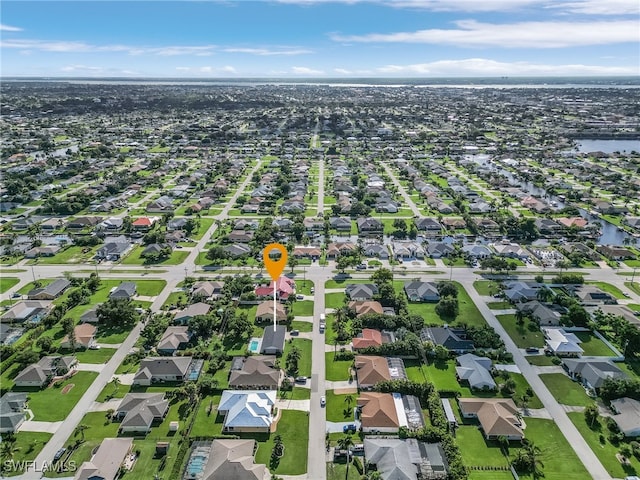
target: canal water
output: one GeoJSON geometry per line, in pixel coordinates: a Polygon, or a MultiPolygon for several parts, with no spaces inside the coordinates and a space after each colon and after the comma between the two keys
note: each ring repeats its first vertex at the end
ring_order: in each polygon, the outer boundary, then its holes
{"type": "Polygon", "coordinates": [[[598,151],[606,153],[621,152],[626,152],[628,153],[634,151],[640,153],[640,140],[602,140],[576,139],[578,152],[583,153],[595,152],[598,151]]]}

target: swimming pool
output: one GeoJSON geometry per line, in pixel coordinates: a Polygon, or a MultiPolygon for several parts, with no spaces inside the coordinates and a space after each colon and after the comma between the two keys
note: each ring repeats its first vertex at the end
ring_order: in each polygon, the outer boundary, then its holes
{"type": "Polygon", "coordinates": [[[190,458],[187,470],[190,476],[195,476],[203,472],[207,460],[207,456],[202,454],[195,454],[190,458]]]}
{"type": "Polygon", "coordinates": [[[259,353],[261,345],[261,339],[257,338],[251,338],[250,342],[249,343],[248,350],[253,353],[259,353]]]}

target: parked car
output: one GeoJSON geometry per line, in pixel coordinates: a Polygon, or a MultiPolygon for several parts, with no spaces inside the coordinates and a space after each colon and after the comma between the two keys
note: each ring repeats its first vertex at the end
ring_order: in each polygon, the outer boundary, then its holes
{"type": "Polygon", "coordinates": [[[299,330],[294,330],[296,329],[292,330],[291,329],[290,335],[293,336],[297,336],[299,334],[299,330]]]}
{"type": "Polygon", "coordinates": [[[304,296],[302,295],[296,295],[296,299],[299,300],[303,300],[304,298],[304,296]]]}
{"type": "Polygon", "coordinates": [[[305,376],[299,376],[295,378],[295,382],[298,383],[302,383],[302,384],[306,383],[307,379],[307,377],[305,376]]]}
{"type": "Polygon", "coordinates": [[[343,433],[355,433],[357,429],[357,426],[354,424],[348,424],[343,426],[343,433]]]}
{"type": "Polygon", "coordinates": [[[537,347],[527,347],[526,350],[527,353],[539,353],[539,348],[537,347]]]}
{"type": "Polygon", "coordinates": [[[325,407],[326,403],[326,398],[325,396],[321,396],[320,401],[320,403],[321,407],[325,407]]]}
{"type": "Polygon", "coordinates": [[[358,270],[364,270],[366,269],[366,265],[360,264],[355,267],[357,271],[358,270]]]}
{"type": "Polygon", "coordinates": [[[313,287],[310,288],[310,292],[312,295],[315,291],[315,288],[313,287]]]}
{"type": "Polygon", "coordinates": [[[66,451],[67,450],[64,446],[63,448],[60,448],[55,454],[53,458],[53,461],[56,462],[60,460],[66,451]]]}

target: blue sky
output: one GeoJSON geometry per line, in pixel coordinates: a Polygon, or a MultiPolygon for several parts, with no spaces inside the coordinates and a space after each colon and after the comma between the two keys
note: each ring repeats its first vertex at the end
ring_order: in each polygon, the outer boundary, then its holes
{"type": "Polygon", "coordinates": [[[353,0],[187,1],[5,1],[0,2],[1,67],[3,76],[229,77],[383,77],[640,75],[640,0],[353,0]]]}

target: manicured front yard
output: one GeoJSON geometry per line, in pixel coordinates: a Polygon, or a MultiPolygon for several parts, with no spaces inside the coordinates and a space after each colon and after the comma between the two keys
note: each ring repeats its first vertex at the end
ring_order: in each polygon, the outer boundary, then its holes
{"type": "Polygon", "coordinates": [[[496,317],[519,348],[535,347],[544,348],[544,336],[538,327],[533,323],[528,320],[521,326],[517,324],[515,315],[511,314],[506,315],[498,315],[496,317]]]}
{"type": "MultiPolygon", "coordinates": [[[[101,364],[105,363],[115,354],[116,350],[115,348],[100,348],[102,349],[92,350],[89,349],[85,350],[79,350],[74,353],[69,349],[68,355],[75,355],[79,363],[97,364],[101,364]]],[[[67,354],[67,353],[59,352],[62,354],[67,354]]]]}
{"type": "Polygon", "coordinates": [[[491,302],[487,303],[487,305],[490,309],[495,310],[505,310],[513,308],[513,306],[511,303],[504,301],[500,301],[498,302],[491,302]]]}
{"type": "Polygon", "coordinates": [[[165,287],[167,282],[164,280],[137,280],[135,281],[137,288],[137,294],[143,296],[156,296],[160,294],[165,287]]]}
{"type": "Polygon", "coordinates": [[[456,431],[456,442],[459,446],[464,462],[467,467],[480,466],[508,466],[507,458],[503,455],[497,443],[492,441],[487,441],[477,425],[461,425],[456,431]]]}
{"type": "Polygon", "coordinates": [[[541,374],[539,377],[545,384],[551,393],[559,403],[574,406],[586,406],[592,404],[594,400],[587,395],[584,388],[577,382],[572,381],[567,375],[560,373],[554,373],[550,374],[541,374]]]}
{"type": "Polygon", "coordinates": [[[46,388],[43,390],[36,390],[32,388],[24,388],[14,387],[12,391],[22,391],[29,392],[29,405],[34,414],[34,420],[39,421],[61,421],[65,419],[88,388],[98,375],[97,373],[81,371],[77,373],[70,378],[59,383],[60,387],[56,386],[46,388]],[[71,384],[75,385],[68,392],[63,394],[64,387],[71,384]]]}
{"type": "Polygon", "coordinates": [[[488,296],[492,296],[500,291],[498,283],[494,281],[490,280],[478,280],[473,283],[473,285],[479,295],[488,296]]]}
{"type": "Polygon", "coordinates": [[[120,263],[124,265],[177,265],[183,262],[189,254],[189,251],[183,250],[175,250],[171,252],[170,256],[164,258],[156,262],[149,262],[143,257],[141,255],[145,247],[141,246],[138,246],[125,258],[120,263]]]}
{"type": "Polygon", "coordinates": [[[335,293],[329,293],[325,294],[325,308],[327,309],[331,308],[335,309],[339,308],[345,304],[345,294],[337,292],[335,293]]]}
{"type": "Polygon", "coordinates": [[[627,476],[638,475],[640,472],[640,462],[636,457],[631,457],[631,466],[624,467],[618,460],[616,456],[621,446],[629,442],[622,442],[617,447],[608,440],[609,432],[603,419],[593,425],[593,428],[587,424],[584,414],[580,412],[569,412],[568,416],[611,476],[617,478],[623,478],[627,476]],[[603,441],[599,440],[601,435],[603,435],[603,441]]]}
{"type": "Polygon", "coordinates": [[[526,357],[527,361],[532,365],[541,366],[553,366],[554,364],[552,360],[555,357],[544,355],[530,355],[526,357]]]}
{"type": "Polygon", "coordinates": [[[610,294],[618,299],[624,299],[625,297],[620,289],[614,285],[605,282],[597,281],[588,281],[587,284],[596,286],[603,291],[610,294]]]}

